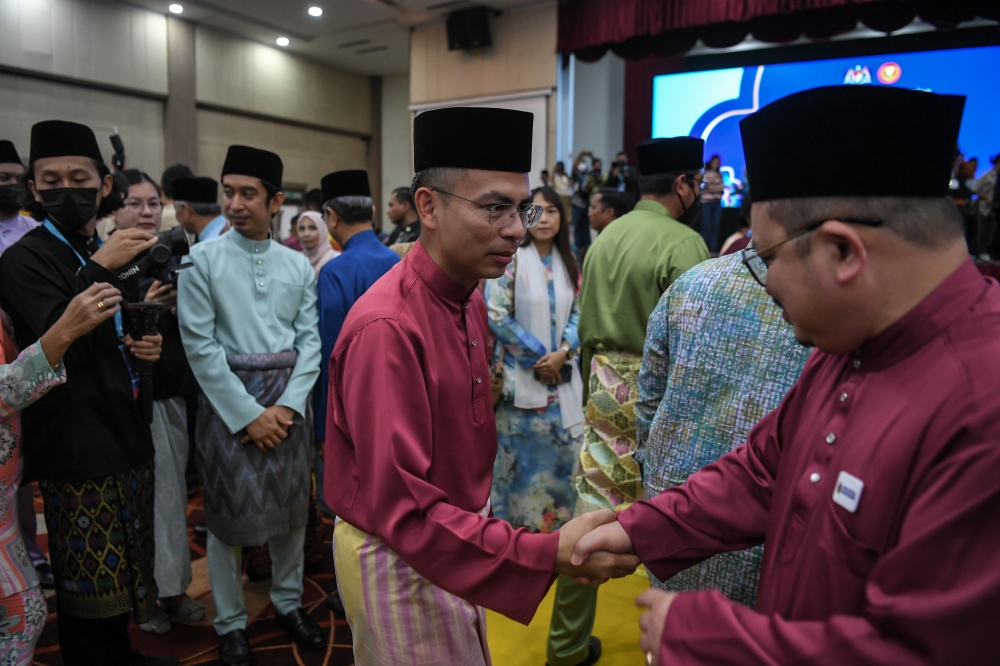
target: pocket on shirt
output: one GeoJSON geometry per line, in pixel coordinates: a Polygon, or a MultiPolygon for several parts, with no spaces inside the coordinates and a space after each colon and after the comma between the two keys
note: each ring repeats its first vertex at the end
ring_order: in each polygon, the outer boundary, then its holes
{"type": "Polygon", "coordinates": [[[280,321],[287,323],[293,322],[298,313],[303,294],[304,286],[280,281],[275,281],[274,298],[273,304],[275,314],[280,321]]]}
{"type": "Polygon", "coordinates": [[[846,566],[851,573],[863,580],[867,579],[880,554],[880,550],[854,537],[837,514],[837,506],[829,499],[826,504],[826,529],[822,530],[820,537],[820,546],[839,562],[846,566]]]}
{"type": "Polygon", "coordinates": [[[475,421],[480,425],[484,423],[486,413],[485,400],[484,398],[480,398],[473,401],[473,413],[475,421]]]}

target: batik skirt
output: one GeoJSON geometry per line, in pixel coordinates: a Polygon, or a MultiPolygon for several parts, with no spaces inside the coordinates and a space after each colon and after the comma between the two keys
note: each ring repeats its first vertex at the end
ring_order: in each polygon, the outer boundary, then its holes
{"type": "Polygon", "coordinates": [[[580,501],[574,515],[601,508],[624,509],[636,500],[644,498],[639,467],[633,457],[637,446],[634,411],[634,406],[638,399],[638,378],[642,357],[625,351],[607,351],[594,354],[592,358],[588,400],[585,413],[584,440],[580,455],[581,471],[575,482],[580,501]]]}
{"type": "Polygon", "coordinates": [[[131,612],[136,623],[148,622],[156,605],[158,591],[153,574],[154,560],[153,510],[154,502],[154,464],[152,459],[146,464],[111,475],[81,482],[60,483],[44,480],[38,482],[43,499],[50,554],[60,609],[72,616],[87,619],[103,619],[131,612]]]}
{"type": "Polygon", "coordinates": [[[33,652],[44,627],[47,614],[47,608],[43,592],[40,587],[36,586],[0,599],[0,666],[29,666],[33,661],[33,652]]]}
{"type": "MultiPolygon", "coordinates": [[[[287,534],[291,529],[307,526],[311,490],[312,426],[311,407],[307,404],[305,421],[290,426],[287,438],[272,450],[262,451],[252,442],[242,443],[246,430],[233,434],[215,412],[203,393],[199,399],[196,444],[196,465],[204,485],[206,524],[211,533],[229,546],[258,546],[265,543],[273,536],[287,534]]],[[[285,391],[297,358],[297,351],[286,351],[281,353],[233,355],[226,357],[230,368],[243,383],[247,391],[263,407],[274,406],[285,391]]]]}
{"type": "Polygon", "coordinates": [[[352,632],[355,666],[492,666],[487,641],[484,609],[447,592],[429,581],[412,569],[381,540],[338,519],[334,535],[334,553],[338,588],[352,632]]]}

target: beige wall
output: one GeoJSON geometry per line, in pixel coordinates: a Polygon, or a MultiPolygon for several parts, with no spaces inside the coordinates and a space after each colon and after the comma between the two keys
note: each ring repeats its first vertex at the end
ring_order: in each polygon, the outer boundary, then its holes
{"type": "Polygon", "coordinates": [[[167,92],[167,54],[166,19],[163,15],[126,6],[90,0],[0,0],[0,64],[55,75],[91,81],[163,95],[167,92]]]}
{"type": "Polygon", "coordinates": [[[304,129],[276,123],[239,117],[207,110],[199,110],[197,115],[198,125],[198,174],[219,179],[228,147],[232,144],[244,144],[275,152],[281,157],[284,164],[284,182],[303,184],[310,188],[318,187],[322,176],[334,170],[366,169],[366,142],[360,139],[314,130],[304,129]]]}
{"type": "Polygon", "coordinates": [[[414,31],[411,36],[411,67],[410,104],[486,96],[556,87],[556,71],[557,5],[553,4],[524,11],[510,11],[491,19],[492,47],[472,51],[448,51],[445,25],[440,25],[414,31]]]}
{"type": "MultiPolygon", "coordinates": [[[[409,73],[382,77],[382,173],[383,199],[387,200],[392,190],[398,187],[409,185],[413,175],[412,164],[411,114],[408,108],[409,102],[409,73]]],[[[389,228],[387,218],[382,228],[389,228]]]]}
{"type": "Polygon", "coordinates": [[[198,27],[195,38],[197,98],[200,102],[360,133],[368,133],[371,129],[371,84],[368,77],[343,72],[319,65],[273,48],[250,42],[198,27]]]}
{"type": "Polygon", "coordinates": [[[28,159],[31,126],[40,120],[57,119],[73,121],[88,125],[95,131],[105,160],[110,161],[113,151],[108,137],[113,133],[113,127],[117,126],[125,146],[128,166],[143,169],[158,180],[164,167],[163,106],[159,101],[139,98],[13,75],[0,73],[0,138],[12,140],[23,160],[28,159]]]}

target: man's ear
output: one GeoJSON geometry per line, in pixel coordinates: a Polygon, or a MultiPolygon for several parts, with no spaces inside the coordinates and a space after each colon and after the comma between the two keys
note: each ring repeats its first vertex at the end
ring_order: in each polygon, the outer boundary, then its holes
{"type": "Polygon", "coordinates": [[[414,203],[417,214],[421,221],[422,226],[436,231],[438,228],[438,222],[436,219],[437,205],[430,188],[422,187],[414,193],[414,203]]]}
{"type": "Polygon", "coordinates": [[[844,285],[848,284],[860,275],[867,265],[868,259],[867,249],[862,236],[856,226],[835,220],[829,220],[816,230],[814,241],[822,243],[828,258],[833,266],[834,277],[839,284],[844,285]]]}
{"type": "Polygon", "coordinates": [[[271,200],[269,209],[271,214],[274,215],[279,211],[285,200],[285,195],[283,191],[278,191],[271,200]]]}
{"type": "Polygon", "coordinates": [[[35,181],[32,179],[28,179],[27,183],[29,190],[34,198],[36,202],[41,203],[42,199],[36,187],[35,181]]]}
{"type": "Polygon", "coordinates": [[[102,186],[99,192],[102,200],[108,197],[112,191],[113,185],[113,179],[111,175],[105,175],[103,179],[102,186]]]}

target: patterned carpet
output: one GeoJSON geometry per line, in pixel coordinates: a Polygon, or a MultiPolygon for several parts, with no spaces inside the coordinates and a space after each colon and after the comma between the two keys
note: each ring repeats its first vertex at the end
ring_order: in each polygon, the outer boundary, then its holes
{"type": "MultiPolygon", "coordinates": [[[[300,650],[282,630],[277,627],[268,594],[271,580],[255,583],[244,578],[245,596],[251,619],[247,629],[257,666],[297,665],[302,666],[347,666],[354,663],[350,630],[345,620],[335,618],[323,603],[328,593],[336,589],[331,543],[333,522],[324,520],[325,560],[321,572],[306,576],[303,605],[328,635],[327,651],[314,653],[300,650]]],[[[187,592],[207,608],[205,620],[192,624],[181,624],[174,619],[171,631],[162,635],[148,634],[133,624],[130,629],[133,646],[144,654],[169,654],[179,657],[185,665],[218,665],[218,638],[211,624],[216,614],[210,591],[205,553],[205,537],[194,534],[193,525],[204,524],[200,488],[191,492],[188,513],[188,533],[192,559],[193,581],[187,592]]],[[[48,592],[49,613],[47,623],[35,654],[34,664],[46,666],[61,666],[63,662],[59,649],[57,629],[58,623],[54,593],[48,592]]],[[[40,498],[36,491],[36,509],[39,525],[38,544],[47,552],[47,542],[40,498]]]]}

